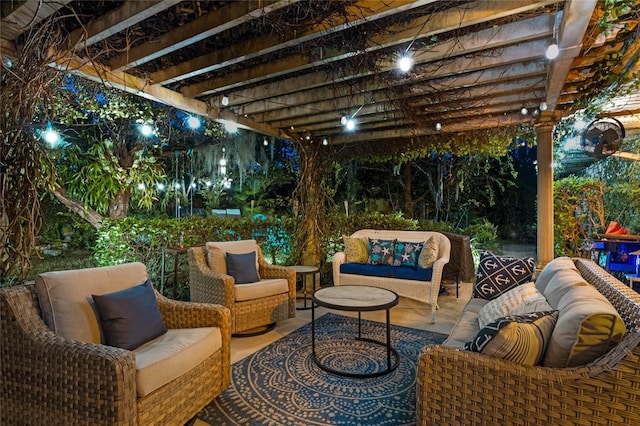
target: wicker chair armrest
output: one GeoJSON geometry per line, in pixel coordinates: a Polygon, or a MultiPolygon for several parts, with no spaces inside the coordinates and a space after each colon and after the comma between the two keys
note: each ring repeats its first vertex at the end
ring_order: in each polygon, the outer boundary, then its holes
{"type": "Polygon", "coordinates": [[[192,295],[197,294],[201,296],[206,295],[201,299],[195,301],[219,304],[227,307],[232,306],[235,300],[235,281],[233,277],[210,269],[206,260],[206,248],[202,247],[194,247],[189,250],[189,278],[192,295]]]}
{"type": "Polygon", "coordinates": [[[188,302],[172,300],[156,292],[156,297],[160,311],[166,326],[171,329],[184,328],[211,327],[218,327],[222,329],[224,337],[225,328],[230,330],[231,318],[230,310],[222,305],[216,304],[188,302]]]}
{"type": "Polygon", "coordinates": [[[0,294],[0,338],[1,353],[0,366],[2,385],[0,411],[4,411],[7,419],[19,414],[19,422],[30,423],[29,417],[34,410],[33,416],[60,413],[73,417],[84,418],[88,422],[93,419],[106,419],[109,424],[134,423],[136,401],[135,372],[135,358],[133,352],[113,347],[64,339],[49,329],[41,318],[33,296],[25,285],[2,290],[0,294]]]}
{"type": "Polygon", "coordinates": [[[296,288],[296,274],[295,270],[289,267],[277,265],[270,264],[261,260],[259,264],[259,274],[261,279],[275,279],[282,278],[287,279],[288,283],[290,297],[295,298],[296,288]]]}
{"type": "MultiPolygon", "coordinates": [[[[572,368],[554,368],[525,366],[497,358],[454,348],[432,345],[424,348],[419,355],[416,380],[417,414],[417,424],[564,424],[560,419],[571,419],[584,415],[585,406],[590,411],[589,418],[607,417],[608,403],[597,404],[592,401],[603,399],[625,400],[631,391],[638,395],[638,379],[628,377],[626,365],[614,368],[624,355],[620,354],[602,358],[588,365],[572,368]]],[[[623,363],[638,364],[638,356],[622,348],[627,357],[623,363]]],[[[618,424],[629,424],[622,421],[618,424]]]]}

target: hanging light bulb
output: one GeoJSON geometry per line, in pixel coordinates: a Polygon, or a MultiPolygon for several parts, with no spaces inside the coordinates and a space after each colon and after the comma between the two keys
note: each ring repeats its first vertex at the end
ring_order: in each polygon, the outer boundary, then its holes
{"type": "Polygon", "coordinates": [[[165,186],[164,183],[160,182],[158,182],[156,186],[158,191],[163,191],[165,190],[165,186]]]}
{"type": "Polygon", "coordinates": [[[407,72],[411,69],[413,64],[413,60],[410,55],[409,56],[406,52],[398,61],[398,66],[401,71],[406,73],[407,72]]]}
{"type": "Polygon", "coordinates": [[[354,130],[356,125],[356,123],[354,119],[353,118],[349,118],[346,123],[346,129],[350,131],[354,130]]]}
{"type": "Polygon", "coordinates": [[[437,131],[440,131],[442,129],[442,125],[439,121],[438,123],[436,123],[435,127],[437,131]]]}
{"type": "Polygon", "coordinates": [[[153,129],[150,124],[144,123],[146,124],[141,125],[139,131],[140,129],[141,134],[146,137],[151,136],[153,133],[153,129]]]}
{"type": "Polygon", "coordinates": [[[229,99],[227,95],[223,95],[221,99],[221,103],[223,106],[227,106],[229,103],[229,99]]]}
{"type": "Polygon", "coordinates": [[[263,141],[263,145],[266,146],[268,146],[268,140],[265,138],[263,141]]]}
{"type": "Polygon", "coordinates": [[[347,124],[348,118],[346,115],[342,115],[340,121],[343,126],[347,124]]]}
{"type": "Polygon", "coordinates": [[[542,102],[541,102],[539,107],[540,111],[546,111],[548,107],[547,103],[544,101],[542,102]]]}
{"type": "Polygon", "coordinates": [[[554,37],[551,42],[547,47],[545,55],[547,59],[551,60],[556,58],[559,54],[559,47],[556,39],[554,37]]]}
{"type": "Polygon", "coordinates": [[[522,107],[521,112],[522,115],[527,115],[528,113],[528,109],[526,107],[522,107]]]}
{"type": "Polygon", "coordinates": [[[42,135],[46,142],[53,146],[58,142],[59,135],[58,134],[53,128],[49,127],[42,133],[42,135]]]}
{"type": "Polygon", "coordinates": [[[192,129],[196,129],[200,127],[201,126],[201,122],[199,118],[195,116],[189,116],[187,120],[187,125],[192,129]]]}
{"type": "Polygon", "coordinates": [[[326,146],[328,145],[328,141],[325,137],[322,141],[322,143],[325,147],[326,146]]]}
{"type": "Polygon", "coordinates": [[[227,120],[224,125],[225,129],[228,133],[233,133],[237,132],[238,128],[238,124],[236,122],[227,120]]]}

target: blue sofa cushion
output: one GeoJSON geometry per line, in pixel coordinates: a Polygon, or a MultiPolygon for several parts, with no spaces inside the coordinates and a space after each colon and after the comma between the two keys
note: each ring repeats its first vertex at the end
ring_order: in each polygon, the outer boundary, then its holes
{"type": "Polygon", "coordinates": [[[423,281],[431,281],[433,271],[432,268],[416,268],[404,266],[380,265],[374,265],[355,263],[344,263],[340,265],[340,272],[346,274],[353,274],[369,276],[376,276],[380,277],[401,279],[423,281]]]}

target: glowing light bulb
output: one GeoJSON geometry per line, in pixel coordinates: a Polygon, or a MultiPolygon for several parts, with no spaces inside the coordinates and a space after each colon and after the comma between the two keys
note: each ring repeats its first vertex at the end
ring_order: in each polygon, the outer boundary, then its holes
{"type": "Polygon", "coordinates": [[[238,124],[236,122],[232,121],[225,121],[224,127],[225,125],[225,130],[229,133],[233,133],[237,132],[238,128],[238,124]]]}
{"type": "Polygon", "coordinates": [[[438,122],[435,127],[437,131],[440,131],[442,128],[442,124],[438,122]]]}
{"type": "Polygon", "coordinates": [[[142,191],[146,190],[145,189],[145,184],[143,183],[139,183],[137,186],[138,189],[142,191]]]}
{"type": "Polygon", "coordinates": [[[547,47],[545,55],[547,59],[551,60],[556,58],[559,54],[559,48],[556,40],[554,39],[553,39],[550,45],[547,47]]]}
{"type": "Polygon", "coordinates": [[[355,120],[351,119],[348,119],[346,123],[346,129],[350,131],[354,130],[356,125],[356,124],[355,120]]]}
{"type": "Polygon", "coordinates": [[[325,137],[322,142],[323,145],[326,146],[328,145],[328,141],[325,137]]]}
{"type": "Polygon", "coordinates": [[[43,134],[45,141],[51,145],[55,145],[58,141],[59,136],[57,132],[51,128],[48,128],[43,134]]]}
{"type": "Polygon", "coordinates": [[[189,118],[187,120],[187,125],[192,129],[196,129],[200,127],[201,126],[201,122],[199,118],[194,116],[189,116],[189,118]]]}
{"type": "Polygon", "coordinates": [[[140,127],[140,132],[141,132],[143,136],[147,137],[153,134],[153,129],[150,125],[145,123],[141,126],[140,127]]]}
{"type": "Polygon", "coordinates": [[[403,72],[407,72],[411,69],[413,62],[412,58],[408,55],[404,55],[399,59],[398,64],[399,69],[403,72]]]}

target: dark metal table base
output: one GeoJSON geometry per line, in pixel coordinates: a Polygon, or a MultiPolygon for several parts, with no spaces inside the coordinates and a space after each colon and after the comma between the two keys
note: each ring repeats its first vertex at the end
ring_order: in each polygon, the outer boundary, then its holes
{"type": "Polygon", "coordinates": [[[358,337],[354,339],[383,346],[387,348],[387,369],[377,371],[370,373],[355,373],[334,369],[323,364],[317,356],[316,351],[315,324],[315,307],[312,302],[312,319],[311,323],[312,329],[312,357],[315,363],[323,370],[333,374],[354,378],[369,378],[378,377],[389,373],[395,370],[399,364],[399,353],[391,346],[390,331],[390,311],[388,307],[386,310],[386,343],[372,339],[361,337],[361,311],[358,312],[358,337]]]}

